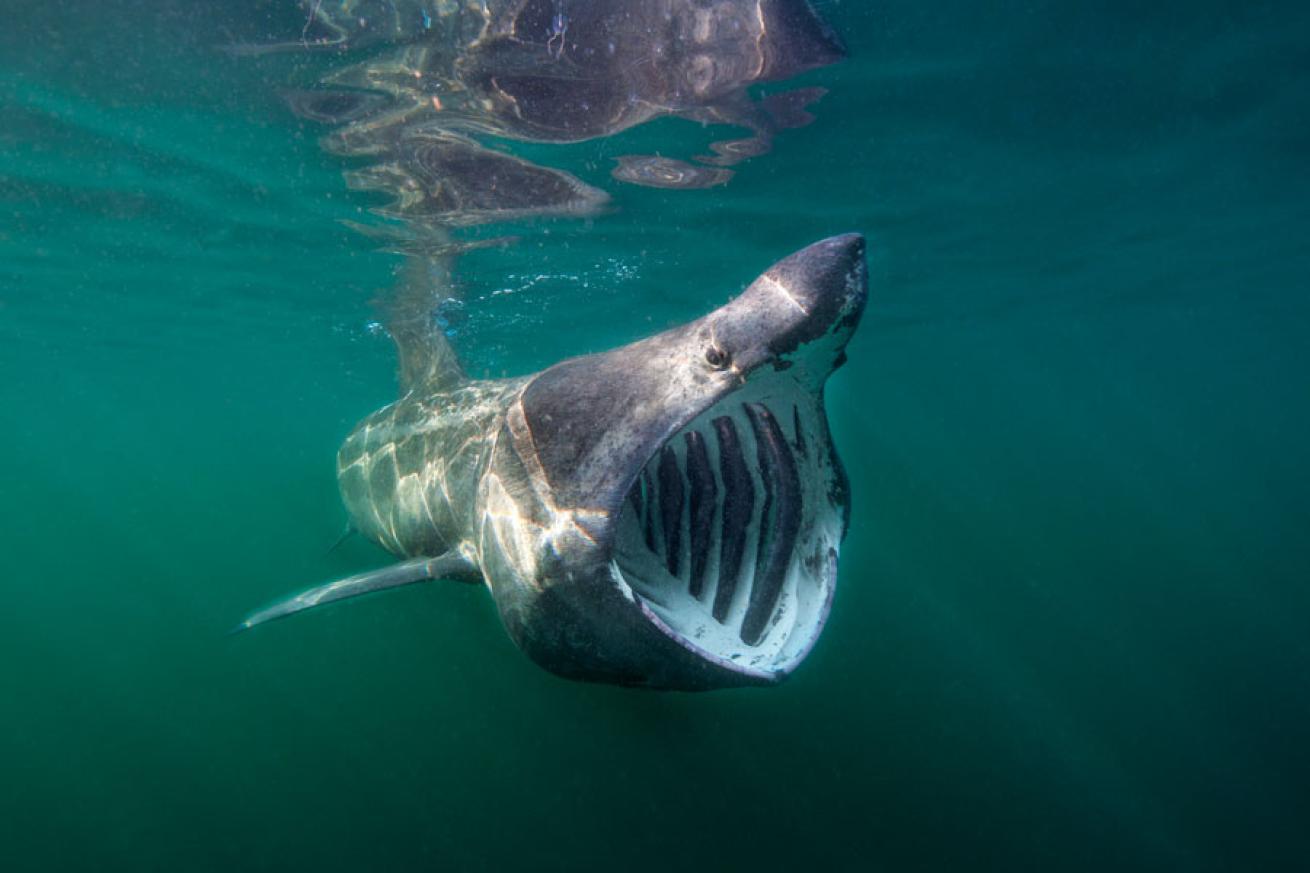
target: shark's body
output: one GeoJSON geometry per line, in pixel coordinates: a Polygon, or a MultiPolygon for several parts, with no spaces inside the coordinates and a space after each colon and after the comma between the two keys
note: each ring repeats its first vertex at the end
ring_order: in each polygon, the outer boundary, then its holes
{"type": "Polygon", "coordinates": [[[252,616],[245,627],[332,599],[438,576],[485,581],[513,640],[543,666],[565,676],[624,684],[694,689],[778,681],[802,660],[823,627],[834,590],[838,551],[849,511],[847,483],[828,431],[821,390],[862,314],[867,294],[863,238],[851,234],[814,244],[773,266],[735,299],[699,320],[613,351],[565,361],[530,377],[476,382],[446,370],[409,385],[399,400],[364,420],[346,440],[337,457],[341,493],[357,529],[389,550],[410,560],[403,570],[326,587],[252,616]]]}
{"type": "MultiPolygon", "coordinates": [[[[829,435],[822,391],[860,317],[867,296],[863,238],[853,234],[820,241],[775,264],[733,300],[692,323],[609,352],[568,360],[533,375],[503,380],[469,380],[432,316],[433,302],[452,291],[450,227],[508,217],[588,212],[606,195],[566,174],[479,146],[464,135],[468,129],[561,142],[608,134],[663,113],[715,113],[735,104],[745,119],[744,86],[831,62],[841,49],[803,0],[591,0],[562,4],[536,0],[456,3],[447,24],[468,47],[453,56],[439,54],[424,5],[422,33],[396,3],[387,38],[404,43],[398,54],[349,68],[331,82],[372,91],[312,90],[292,97],[302,116],[345,124],[326,139],[330,149],[379,161],[346,177],[354,187],[386,189],[396,200],[383,213],[407,221],[410,269],[388,308],[387,326],[400,352],[401,396],[357,426],[338,452],[339,484],[353,527],[403,560],[392,566],[313,589],[252,615],[241,628],[343,598],[433,578],[485,582],[513,641],[545,668],[572,678],[663,688],[699,689],[776,682],[794,670],[817,639],[830,608],[849,507],[846,480],[829,435]]],[[[664,159],[631,158],[618,177],[668,187],[702,187],[727,180],[722,166],[761,151],[772,127],[760,124],[757,139],[715,144],[714,170],[664,159]]],[[[368,41],[382,19],[369,18],[368,33],[354,31],[356,3],[308,3],[339,45],[368,41]]],[[[794,91],[793,115],[814,95],[794,91]]],[[[770,112],[784,119],[785,99],[770,112]]]]}

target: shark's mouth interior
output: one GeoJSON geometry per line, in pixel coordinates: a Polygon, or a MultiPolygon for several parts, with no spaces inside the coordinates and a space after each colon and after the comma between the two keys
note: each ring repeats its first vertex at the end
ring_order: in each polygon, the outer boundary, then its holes
{"type": "Polygon", "coordinates": [[[822,629],[832,597],[844,510],[821,398],[780,374],[729,394],[670,437],[647,463],[623,503],[610,570],[661,630],[700,656],[734,671],[772,677],[787,673],[804,657],[822,629]]]}

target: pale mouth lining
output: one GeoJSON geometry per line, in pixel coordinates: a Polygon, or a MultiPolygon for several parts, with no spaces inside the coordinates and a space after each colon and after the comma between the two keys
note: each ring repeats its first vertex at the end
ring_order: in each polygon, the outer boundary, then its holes
{"type": "Polygon", "coordinates": [[[672,436],[648,462],[623,503],[610,571],[662,631],[703,658],[735,671],[774,678],[789,671],[805,657],[822,628],[832,598],[843,511],[834,501],[832,455],[820,401],[789,379],[773,379],[763,387],[749,385],[718,402],[672,436]]]}

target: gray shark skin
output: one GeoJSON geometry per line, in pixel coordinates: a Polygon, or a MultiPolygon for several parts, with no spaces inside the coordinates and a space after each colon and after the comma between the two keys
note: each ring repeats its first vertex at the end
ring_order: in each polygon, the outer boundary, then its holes
{"type": "Polygon", "coordinates": [[[868,296],[863,237],[851,234],[817,242],[773,265],[732,301],[693,322],[611,351],[564,361],[529,377],[470,381],[449,367],[411,366],[409,386],[398,400],[364,420],[347,438],[337,457],[342,496],[357,530],[407,561],[392,567],[311,590],[251,616],[238,630],[333,600],[436,577],[484,581],[514,642],[537,663],[562,677],[652,688],[694,690],[777,683],[803,660],[823,628],[834,592],[839,549],[849,514],[848,485],[828,429],[822,392],[861,316],[868,296]]]}

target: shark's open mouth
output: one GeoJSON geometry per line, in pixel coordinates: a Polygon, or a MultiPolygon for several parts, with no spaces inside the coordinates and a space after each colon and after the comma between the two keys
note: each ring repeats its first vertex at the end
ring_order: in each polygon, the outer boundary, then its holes
{"type": "Polygon", "coordinates": [[[782,373],[753,381],[719,401],[668,439],[647,463],[624,501],[610,567],[616,582],[630,591],[653,623],[692,652],[729,669],[758,676],[781,677],[799,663],[820,633],[831,602],[845,511],[844,478],[831,445],[821,399],[782,373]]]}

